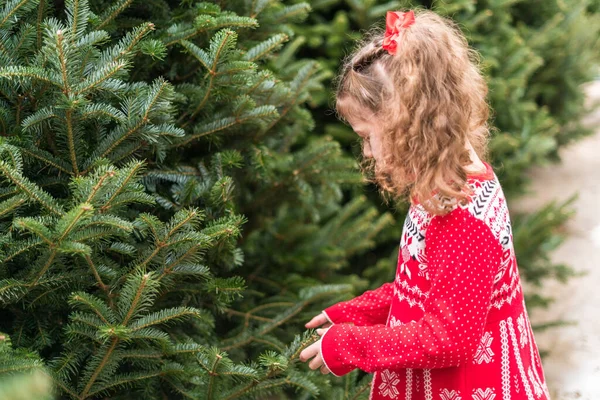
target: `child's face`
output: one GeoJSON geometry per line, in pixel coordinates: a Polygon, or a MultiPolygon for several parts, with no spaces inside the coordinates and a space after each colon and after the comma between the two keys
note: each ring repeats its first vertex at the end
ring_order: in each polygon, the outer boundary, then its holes
{"type": "Polygon", "coordinates": [[[364,156],[370,158],[374,158],[376,161],[381,159],[381,145],[382,129],[377,119],[370,115],[370,118],[360,117],[347,118],[347,119],[355,133],[364,139],[364,156]]]}

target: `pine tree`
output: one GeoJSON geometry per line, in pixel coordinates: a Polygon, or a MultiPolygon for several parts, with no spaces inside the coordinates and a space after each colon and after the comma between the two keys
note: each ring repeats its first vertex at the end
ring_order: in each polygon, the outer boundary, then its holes
{"type": "MultiPolygon", "coordinates": [[[[306,106],[327,76],[313,60],[275,54],[294,33],[288,23],[306,18],[309,5],[259,1],[233,2],[230,10],[213,3],[132,5],[132,1],[96,2],[69,0],[64,5],[33,1],[7,2],[0,14],[0,122],[0,226],[0,279],[1,329],[10,334],[16,351],[37,352],[48,368],[57,397],[81,399],[141,397],[145,399],[180,398],[211,399],[261,398],[282,392],[297,398],[327,393],[327,377],[317,375],[296,361],[300,350],[318,337],[293,319],[312,313],[335,295],[348,295],[352,284],[320,285],[332,271],[345,265],[349,257],[373,246],[373,237],[391,222],[389,214],[379,215],[363,196],[341,206],[342,188],[362,183],[353,159],[342,155],[338,144],[329,138],[312,139],[306,134],[315,126],[306,106]]],[[[356,382],[352,373],[344,392],[329,390],[338,397],[351,392],[364,397],[369,381],[356,382]]],[[[22,362],[17,359],[5,361],[0,372],[8,374],[22,362]]]]}

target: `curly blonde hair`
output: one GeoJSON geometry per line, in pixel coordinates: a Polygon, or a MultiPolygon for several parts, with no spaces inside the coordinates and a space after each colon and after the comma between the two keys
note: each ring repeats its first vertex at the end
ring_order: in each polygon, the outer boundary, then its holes
{"type": "MultiPolygon", "coordinates": [[[[399,43],[396,54],[392,55],[382,48],[384,30],[376,26],[366,34],[352,53],[346,57],[336,79],[335,110],[340,120],[347,121],[349,117],[371,114],[381,123],[383,134],[381,139],[382,159],[375,163],[373,157],[363,157],[359,163],[366,180],[377,184],[382,195],[391,194],[398,199],[408,195],[432,214],[443,215],[450,211],[457,200],[463,205],[473,193],[467,183],[468,173],[464,168],[472,162],[465,146],[468,139],[481,161],[488,161],[487,147],[490,134],[488,123],[490,110],[486,100],[488,87],[479,69],[479,54],[471,48],[456,23],[429,10],[415,8],[415,22],[407,30],[399,43]]],[[[364,139],[361,148],[364,154],[364,139]]]]}

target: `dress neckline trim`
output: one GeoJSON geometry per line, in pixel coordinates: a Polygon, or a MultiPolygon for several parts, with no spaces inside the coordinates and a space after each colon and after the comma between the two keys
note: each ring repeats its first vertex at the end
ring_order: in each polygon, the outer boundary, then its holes
{"type": "MultiPolygon", "coordinates": [[[[495,175],[492,166],[487,162],[482,160],[482,162],[486,168],[486,172],[466,173],[467,181],[476,180],[491,180],[495,179],[495,175]]],[[[411,203],[415,205],[419,205],[420,204],[414,195],[411,199],[411,203]]]]}

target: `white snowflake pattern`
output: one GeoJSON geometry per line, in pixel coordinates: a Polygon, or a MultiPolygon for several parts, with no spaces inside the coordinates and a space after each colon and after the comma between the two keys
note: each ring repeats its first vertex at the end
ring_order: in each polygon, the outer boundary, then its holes
{"type": "Polygon", "coordinates": [[[389,326],[392,327],[399,326],[403,324],[404,323],[400,320],[399,320],[393,316],[392,316],[390,320],[389,326]]]}
{"type": "Polygon", "coordinates": [[[523,348],[528,342],[528,334],[525,320],[524,316],[524,312],[518,317],[517,322],[517,326],[519,331],[520,337],[519,337],[521,348],[523,348]]]}
{"type": "Polygon", "coordinates": [[[461,400],[460,392],[454,390],[442,389],[440,395],[441,400],[461,400]]]}
{"type": "Polygon", "coordinates": [[[400,381],[396,373],[386,369],[382,371],[381,376],[382,381],[378,387],[380,391],[383,396],[388,396],[394,400],[399,394],[397,387],[396,387],[400,381]]]}
{"type": "Polygon", "coordinates": [[[479,388],[479,389],[474,390],[474,392],[472,395],[473,400],[493,400],[497,397],[493,388],[489,388],[483,389],[479,388]]]}
{"type": "Polygon", "coordinates": [[[405,273],[408,277],[410,279],[412,278],[410,269],[408,268],[408,264],[404,262],[402,262],[399,266],[399,272],[401,273],[405,273]]]}
{"type": "Polygon", "coordinates": [[[534,391],[536,397],[540,397],[543,393],[542,386],[540,383],[533,374],[531,366],[530,366],[528,370],[528,376],[529,378],[532,383],[534,391]]]}
{"type": "Polygon", "coordinates": [[[478,364],[487,363],[491,362],[493,358],[494,354],[491,348],[491,344],[493,340],[492,334],[488,331],[481,337],[481,341],[474,357],[474,362],[478,364]]]}

